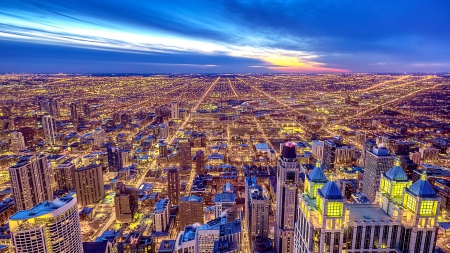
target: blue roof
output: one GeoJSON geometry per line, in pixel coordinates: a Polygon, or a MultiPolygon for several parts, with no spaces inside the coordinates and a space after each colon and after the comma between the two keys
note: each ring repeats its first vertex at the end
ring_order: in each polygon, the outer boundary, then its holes
{"type": "Polygon", "coordinates": [[[430,184],[426,179],[422,178],[419,180],[418,180],[410,186],[408,190],[416,196],[423,197],[436,197],[436,193],[430,184]]]}
{"type": "Polygon", "coordinates": [[[308,180],[314,182],[321,182],[326,183],[328,180],[323,171],[320,167],[316,165],[316,166],[307,176],[308,180]]]}
{"type": "Polygon", "coordinates": [[[408,180],[408,178],[406,174],[403,169],[399,166],[395,166],[393,167],[385,173],[385,176],[389,179],[396,181],[403,181],[408,180]]]}
{"type": "Polygon", "coordinates": [[[328,181],[320,190],[321,194],[327,199],[340,199],[342,198],[342,194],[336,182],[332,181],[328,181]]]}

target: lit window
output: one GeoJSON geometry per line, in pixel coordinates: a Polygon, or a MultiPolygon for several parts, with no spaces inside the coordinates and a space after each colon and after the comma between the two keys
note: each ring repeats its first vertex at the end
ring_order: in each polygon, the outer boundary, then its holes
{"type": "Polygon", "coordinates": [[[317,196],[317,201],[316,206],[320,213],[322,213],[323,209],[323,202],[320,196],[317,196]]]}
{"type": "Polygon", "coordinates": [[[421,202],[420,213],[420,215],[434,215],[436,214],[437,202],[438,201],[435,201],[425,200],[421,202]]]}
{"type": "Polygon", "coordinates": [[[389,181],[383,178],[382,181],[382,191],[386,193],[389,193],[390,195],[390,191],[391,185],[389,181]]]}
{"type": "Polygon", "coordinates": [[[328,203],[327,214],[329,216],[342,216],[343,210],[343,203],[341,202],[330,202],[328,203]]]}
{"type": "Polygon", "coordinates": [[[404,205],[410,210],[414,212],[415,212],[416,203],[416,199],[408,194],[405,195],[404,205]]]}

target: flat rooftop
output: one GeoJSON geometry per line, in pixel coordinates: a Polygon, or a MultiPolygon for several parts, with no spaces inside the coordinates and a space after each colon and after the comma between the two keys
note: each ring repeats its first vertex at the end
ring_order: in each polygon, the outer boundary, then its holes
{"type": "Polygon", "coordinates": [[[380,208],[378,204],[374,204],[354,203],[348,203],[347,206],[350,211],[350,215],[349,220],[384,220],[384,221],[393,219],[392,217],[388,215],[385,211],[380,208]]]}

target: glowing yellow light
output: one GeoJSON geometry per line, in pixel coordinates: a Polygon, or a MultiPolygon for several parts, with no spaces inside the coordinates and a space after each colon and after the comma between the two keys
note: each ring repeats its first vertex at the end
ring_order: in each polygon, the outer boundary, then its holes
{"type": "Polygon", "coordinates": [[[327,216],[342,216],[343,210],[343,203],[341,202],[329,202],[327,208],[327,216]]]}

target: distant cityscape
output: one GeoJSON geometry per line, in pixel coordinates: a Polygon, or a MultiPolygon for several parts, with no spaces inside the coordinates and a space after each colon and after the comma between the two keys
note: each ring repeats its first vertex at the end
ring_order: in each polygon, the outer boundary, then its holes
{"type": "Polygon", "coordinates": [[[450,252],[450,76],[421,74],[208,74],[136,75],[0,74],[0,252],[29,253],[33,252],[98,253],[336,253],[417,253],[450,252]]]}

